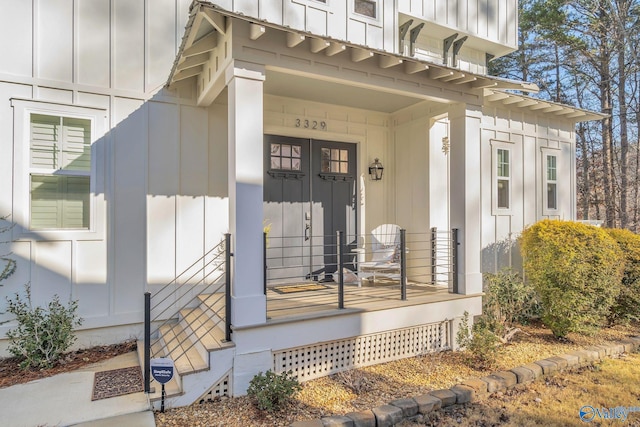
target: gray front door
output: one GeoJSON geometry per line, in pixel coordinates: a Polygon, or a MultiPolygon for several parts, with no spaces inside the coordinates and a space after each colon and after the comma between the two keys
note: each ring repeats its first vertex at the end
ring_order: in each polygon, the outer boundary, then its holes
{"type": "MultiPolygon", "coordinates": [[[[338,230],[345,232],[345,243],[349,244],[355,240],[356,226],[356,144],[266,135],[265,139],[264,210],[265,226],[269,227],[267,257],[269,282],[300,282],[308,279],[329,280],[337,269],[336,234],[338,230]]],[[[347,262],[351,259],[346,255],[343,260],[347,262]]]]}

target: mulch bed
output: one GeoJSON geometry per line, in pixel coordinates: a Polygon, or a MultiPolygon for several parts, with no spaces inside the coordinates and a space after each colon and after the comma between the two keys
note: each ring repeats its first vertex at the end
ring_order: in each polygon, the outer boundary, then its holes
{"type": "Polygon", "coordinates": [[[106,346],[98,346],[72,352],[65,355],[60,361],[50,368],[44,369],[27,369],[23,370],[19,366],[21,359],[16,357],[0,359],[0,388],[8,387],[13,385],[20,384],[66,372],[74,371],[89,364],[95,363],[123,354],[136,350],[136,341],[128,341],[122,343],[106,346]]]}
{"type": "Polygon", "coordinates": [[[114,397],[143,391],[143,377],[139,366],[123,368],[99,372],[95,373],[92,401],[114,397]]]}

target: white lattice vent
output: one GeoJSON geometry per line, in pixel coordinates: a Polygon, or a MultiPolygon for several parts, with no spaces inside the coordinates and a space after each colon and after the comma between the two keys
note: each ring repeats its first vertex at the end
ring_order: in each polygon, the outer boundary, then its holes
{"type": "Polygon", "coordinates": [[[229,396],[230,382],[230,370],[219,382],[214,385],[197,400],[198,402],[202,403],[208,401],[215,401],[224,396],[227,397],[229,396]]]}
{"type": "Polygon", "coordinates": [[[281,373],[291,370],[299,381],[306,381],[353,368],[367,366],[444,350],[451,349],[451,320],[443,322],[390,331],[301,347],[274,352],[273,359],[275,373],[281,373]]]}

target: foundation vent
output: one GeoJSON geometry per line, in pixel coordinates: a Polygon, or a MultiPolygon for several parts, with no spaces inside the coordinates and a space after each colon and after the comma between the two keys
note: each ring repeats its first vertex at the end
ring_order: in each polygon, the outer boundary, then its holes
{"type": "Polygon", "coordinates": [[[279,373],[291,370],[300,382],[306,381],[353,368],[368,366],[405,358],[451,349],[451,321],[442,322],[350,338],[341,340],[321,343],[274,352],[274,372],[279,373]]]}

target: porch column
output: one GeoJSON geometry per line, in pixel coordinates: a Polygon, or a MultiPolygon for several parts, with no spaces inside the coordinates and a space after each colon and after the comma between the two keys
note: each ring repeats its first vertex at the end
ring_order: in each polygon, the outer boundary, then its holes
{"type": "Polygon", "coordinates": [[[459,270],[458,278],[459,294],[473,294],[482,292],[481,255],[481,161],[480,154],[481,134],[480,127],[482,114],[480,106],[463,104],[459,104],[451,107],[449,111],[450,129],[450,180],[451,184],[450,197],[450,211],[451,227],[459,230],[458,234],[460,244],[458,252],[459,270]]]}
{"type": "Polygon", "coordinates": [[[232,275],[232,310],[231,321],[233,326],[243,326],[266,323],[266,298],[263,292],[263,257],[262,253],[263,227],[263,84],[265,77],[264,67],[257,65],[234,61],[226,70],[225,78],[228,91],[228,158],[229,226],[232,237],[233,266],[232,275]]]}

